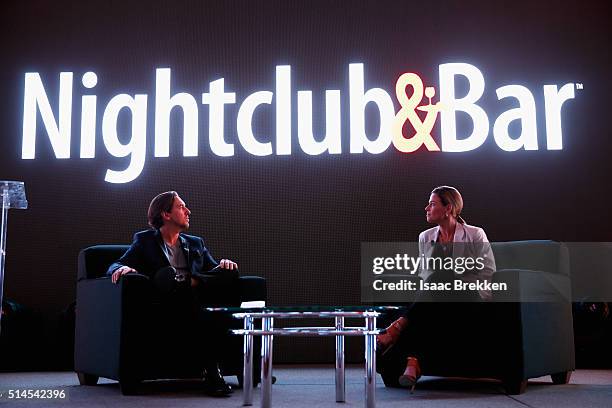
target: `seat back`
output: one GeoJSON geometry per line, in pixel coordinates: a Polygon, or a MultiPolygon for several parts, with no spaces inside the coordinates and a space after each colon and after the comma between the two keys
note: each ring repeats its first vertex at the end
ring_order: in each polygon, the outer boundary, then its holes
{"type": "Polygon", "coordinates": [[[564,244],[558,242],[547,240],[530,240],[528,241],[496,242],[492,243],[492,248],[495,258],[497,270],[508,269],[520,269],[547,272],[569,276],[569,258],[568,251],[564,244]]]}
{"type": "Polygon", "coordinates": [[[128,245],[95,245],[81,250],[78,257],[78,270],[77,281],[85,279],[93,279],[103,277],[105,276],[109,266],[116,261],[126,252],[129,247],[128,245]]]}

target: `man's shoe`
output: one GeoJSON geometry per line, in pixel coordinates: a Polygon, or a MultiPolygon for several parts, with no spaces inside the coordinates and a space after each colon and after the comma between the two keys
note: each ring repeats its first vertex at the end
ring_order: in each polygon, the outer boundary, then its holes
{"type": "Polygon", "coordinates": [[[204,389],[207,394],[213,397],[226,397],[230,395],[233,391],[230,385],[226,383],[218,368],[213,369],[207,369],[205,374],[204,385],[204,389]]]}

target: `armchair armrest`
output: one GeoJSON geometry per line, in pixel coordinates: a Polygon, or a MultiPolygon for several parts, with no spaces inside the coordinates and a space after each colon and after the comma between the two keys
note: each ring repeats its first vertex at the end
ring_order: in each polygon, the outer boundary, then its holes
{"type": "Polygon", "coordinates": [[[262,300],[267,301],[267,284],[265,278],[260,277],[256,276],[244,276],[239,278],[240,301],[255,301],[262,300]]]}
{"type": "MultiPolygon", "coordinates": [[[[241,276],[238,280],[238,299],[241,302],[246,301],[267,300],[267,287],[265,278],[254,276],[241,276]]],[[[225,276],[216,274],[201,274],[197,277],[203,284],[210,286],[206,289],[210,291],[217,282],[222,282],[229,278],[225,276]]]]}
{"type": "Polygon", "coordinates": [[[117,284],[113,284],[110,277],[80,280],[77,285],[76,327],[75,334],[75,371],[86,373],[119,380],[121,375],[120,358],[121,353],[134,349],[127,341],[130,332],[137,331],[144,322],[137,322],[135,317],[142,314],[138,309],[149,303],[152,292],[149,278],[140,274],[125,274],[117,284]]]}
{"type": "Polygon", "coordinates": [[[508,282],[508,294],[499,293],[495,295],[494,301],[509,302],[506,309],[510,314],[503,317],[504,325],[498,329],[505,334],[505,338],[515,338],[508,343],[519,345],[520,349],[514,351],[523,357],[507,364],[515,367],[521,378],[531,378],[553,373],[569,371],[575,367],[574,358],[574,347],[571,304],[571,284],[568,276],[554,273],[520,269],[503,269],[493,274],[493,282],[508,282]]]}
{"type": "Polygon", "coordinates": [[[571,285],[570,278],[565,275],[541,271],[521,269],[504,269],[494,272],[492,280],[497,283],[506,283],[509,289],[505,292],[499,292],[494,295],[494,300],[498,301],[521,302],[571,302],[571,285]]]}

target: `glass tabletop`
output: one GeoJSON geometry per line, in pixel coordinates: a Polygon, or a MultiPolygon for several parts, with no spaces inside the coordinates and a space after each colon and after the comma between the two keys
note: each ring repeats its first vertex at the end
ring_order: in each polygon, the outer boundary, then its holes
{"type": "Polygon", "coordinates": [[[241,307],[207,307],[206,311],[213,311],[235,313],[250,313],[254,312],[271,313],[322,313],[345,312],[367,312],[365,311],[382,313],[399,309],[399,306],[379,305],[374,306],[370,305],[359,305],[337,306],[318,305],[274,306],[269,305],[262,307],[249,307],[245,308],[241,307]]]}

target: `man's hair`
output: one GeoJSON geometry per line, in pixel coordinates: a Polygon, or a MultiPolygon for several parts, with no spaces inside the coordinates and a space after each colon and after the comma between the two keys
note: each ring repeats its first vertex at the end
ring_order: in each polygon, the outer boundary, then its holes
{"type": "Polygon", "coordinates": [[[175,198],[179,194],[175,191],[168,191],[157,195],[158,196],[154,197],[149,206],[147,216],[148,220],[148,224],[153,228],[158,229],[162,227],[163,223],[162,212],[170,212],[172,208],[175,198]]]}

